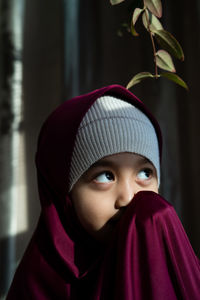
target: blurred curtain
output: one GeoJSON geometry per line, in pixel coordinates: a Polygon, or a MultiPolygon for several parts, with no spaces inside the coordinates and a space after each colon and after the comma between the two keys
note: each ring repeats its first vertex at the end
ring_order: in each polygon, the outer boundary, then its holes
{"type": "Polygon", "coordinates": [[[24,4],[23,0],[17,2],[12,0],[8,1],[0,1],[1,24],[0,29],[0,119],[0,168],[1,172],[0,177],[0,275],[0,292],[5,291],[11,279],[16,266],[15,261],[15,254],[16,250],[15,235],[22,233],[27,230],[28,223],[26,209],[27,211],[26,190],[26,167],[24,163],[25,150],[24,137],[24,131],[22,127],[23,119],[22,82],[22,50],[23,26],[24,4]],[[18,204],[20,200],[20,209],[18,204]]]}
{"type": "MultiPolygon", "coordinates": [[[[131,18],[131,5],[132,1],[128,0],[119,5],[112,7],[109,1],[77,0],[28,0],[0,0],[1,25],[0,30],[0,120],[1,124],[0,141],[0,259],[0,296],[5,295],[17,264],[20,259],[36,225],[40,209],[37,191],[34,157],[38,133],[44,119],[59,103],[72,97],[112,83],[126,85],[133,75],[141,71],[153,71],[153,60],[150,40],[138,23],[138,31],[143,33],[137,38],[133,38],[125,30],[122,38],[117,35],[120,25],[131,18]]],[[[200,1],[195,0],[189,8],[186,0],[179,3],[170,0],[164,2],[162,22],[165,28],[174,34],[183,47],[186,59],[184,63],[175,62],[177,72],[189,84],[189,92],[165,80],[146,81],[135,87],[132,92],[142,99],[159,120],[164,135],[161,193],[166,199],[173,203],[182,221],[197,254],[200,255],[200,220],[199,216],[200,206],[198,185],[200,178],[200,159],[199,155],[200,143],[200,109],[198,72],[200,68],[199,54],[200,50],[199,26],[200,20],[200,1]]]]}
{"type": "Polygon", "coordinates": [[[17,0],[0,0],[0,126],[0,299],[3,299],[9,286],[18,263],[22,256],[33,231],[37,223],[40,207],[38,196],[34,161],[38,132],[47,115],[62,101],[63,94],[63,1],[46,0],[42,1],[38,0],[31,1],[17,0]]]}

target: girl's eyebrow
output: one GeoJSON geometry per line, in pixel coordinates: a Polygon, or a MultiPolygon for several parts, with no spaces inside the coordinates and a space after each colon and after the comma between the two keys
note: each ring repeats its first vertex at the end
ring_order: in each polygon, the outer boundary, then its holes
{"type": "Polygon", "coordinates": [[[112,167],[116,165],[116,163],[111,161],[112,160],[100,160],[98,161],[91,166],[90,169],[92,169],[98,167],[112,167]]]}
{"type": "Polygon", "coordinates": [[[145,163],[143,164],[148,163],[152,164],[150,160],[145,157],[141,157],[141,159],[140,163],[145,163]]]}

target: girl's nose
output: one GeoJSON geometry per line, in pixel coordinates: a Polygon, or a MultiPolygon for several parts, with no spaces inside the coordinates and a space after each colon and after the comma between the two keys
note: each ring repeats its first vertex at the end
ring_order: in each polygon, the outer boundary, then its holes
{"type": "Polygon", "coordinates": [[[137,189],[136,184],[132,181],[134,180],[125,180],[123,183],[119,184],[118,188],[117,189],[116,199],[115,206],[118,209],[122,207],[124,207],[128,205],[131,201],[136,193],[137,193],[137,189]]]}

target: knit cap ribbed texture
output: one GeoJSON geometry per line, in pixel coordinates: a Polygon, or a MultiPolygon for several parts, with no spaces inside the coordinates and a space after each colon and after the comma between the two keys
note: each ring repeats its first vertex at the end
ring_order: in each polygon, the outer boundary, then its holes
{"type": "Polygon", "coordinates": [[[69,190],[71,190],[73,186],[82,175],[86,171],[96,162],[100,159],[106,156],[123,152],[129,152],[141,155],[145,157],[151,161],[155,167],[157,172],[158,182],[160,182],[160,173],[159,150],[158,141],[155,130],[151,122],[146,115],[130,103],[124,101],[111,96],[104,96],[97,99],[85,115],[78,129],[76,137],[74,149],[71,162],[69,190]]]}

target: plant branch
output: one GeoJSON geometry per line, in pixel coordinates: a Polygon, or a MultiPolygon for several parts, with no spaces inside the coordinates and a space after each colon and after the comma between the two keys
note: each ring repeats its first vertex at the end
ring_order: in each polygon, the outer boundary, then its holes
{"type": "Polygon", "coordinates": [[[155,78],[157,79],[159,77],[158,74],[158,69],[156,61],[156,49],[154,40],[152,32],[150,28],[149,17],[148,19],[147,10],[145,6],[144,7],[145,15],[147,23],[147,28],[150,35],[151,40],[153,49],[154,62],[155,66],[155,78]]]}
{"type": "MultiPolygon", "coordinates": [[[[175,74],[176,71],[171,55],[183,61],[184,59],[184,54],[181,46],[172,34],[164,29],[161,23],[158,18],[161,18],[162,14],[162,5],[161,0],[142,0],[143,4],[143,8],[139,7],[135,7],[133,13],[130,26],[130,31],[133,36],[139,36],[135,29],[135,24],[142,13],[142,21],[144,26],[148,32],[150,36],[151,41],[153,50],[153,54],[155,69],[155,73],[153,74],[149,72],[141,72],[135,75],[129,82],[127,86],[128,89],[135,85],[139,83],[143,80],[147,78],[153,78],[157,79],[161,77],[167,78],[168,80],[172,81],[188,90],[187,85],[179,76],[175,74]],[[159,50],[156,49],[155,40],[162,48],[159,50]],[[166,71],[158,74],[158,67],[166,71]]],[[[121,3],[126,0],[110,0],[112,5],[121,3]]]]}

